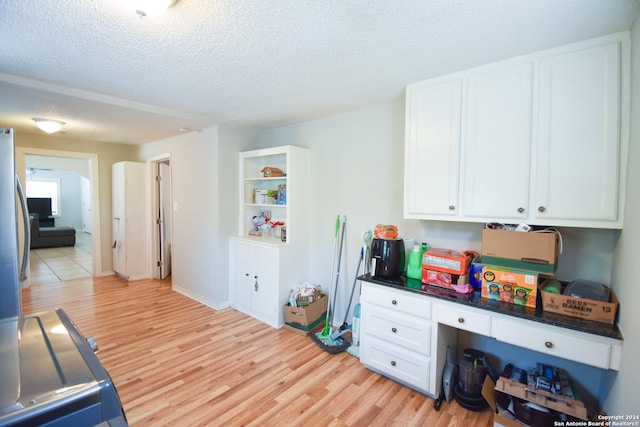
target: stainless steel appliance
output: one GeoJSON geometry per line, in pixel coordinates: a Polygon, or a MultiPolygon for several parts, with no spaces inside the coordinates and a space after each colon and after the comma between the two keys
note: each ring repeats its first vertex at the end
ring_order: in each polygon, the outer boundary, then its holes
{"type": "Polygon", "coordinates": [[[21,311],[20,295],[21,283],[26,277],[28,246],[27,210],[22,189],[17,190],[22,204],[25,232],[24,251],[19,256],[18,229],[18,209],[16,197],[16,187],[19,183],[15,172],[13,130],[0,128],[0,255],[0,426],[93,426],[98,425],[127,426],[126,418],[114,384],[94,353],[97,348],[91,339],[86,339],[63,311],[58,309],[24,316],[21,311]]]}

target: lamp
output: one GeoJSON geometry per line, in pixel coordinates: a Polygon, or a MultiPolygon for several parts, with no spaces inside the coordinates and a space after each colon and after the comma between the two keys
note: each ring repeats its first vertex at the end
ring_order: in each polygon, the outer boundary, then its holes
{"type": "Polygon", "coordinates": [[[62,127],[65,123],[64,122],[55,120],[38,118],[32,118],[38,128],[39,129],[48,134],[52,134],[60,131],[62,127]]]}
{"type": "Polygon", "coordinates": [[[159,16],[166,10],[175,3],[176,0],[125,0],[128,7],[136,12],[141,18],[147,16],[159,16]]]}

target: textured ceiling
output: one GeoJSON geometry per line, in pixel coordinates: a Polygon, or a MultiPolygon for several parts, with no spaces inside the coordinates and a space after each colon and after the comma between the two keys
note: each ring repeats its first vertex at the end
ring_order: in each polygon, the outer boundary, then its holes
{"type": "Polygon", "coordinates": [[[14,127],[18,133],[35,132],[31,117],[47,117],[65,121],[65,134],[61,137],[133,144],[157,140],[178,134],[181,128],[196,130],[220,123],[269,128],[335,114],[401,97],[406,84],[446,73],[567,43],[630,29],[640,9],[640,0],[197,0],[180,0],[161,17],[139,19],[118,0],[0,0],[0,126],[14,127]]]}

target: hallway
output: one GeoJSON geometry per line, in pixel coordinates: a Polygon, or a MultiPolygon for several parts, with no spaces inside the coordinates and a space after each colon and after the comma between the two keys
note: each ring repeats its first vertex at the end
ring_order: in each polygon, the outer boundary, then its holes
{"type": "Polygon", "coordinates": [[[76,243],[74,247],[68,247],[36,249],[30,251],[30,281],[31,285],[38,285],[55,284],[68,280],[89,277],[93,276],[92,240],[91,235],[81,231],[76,231],[76,243]]]}

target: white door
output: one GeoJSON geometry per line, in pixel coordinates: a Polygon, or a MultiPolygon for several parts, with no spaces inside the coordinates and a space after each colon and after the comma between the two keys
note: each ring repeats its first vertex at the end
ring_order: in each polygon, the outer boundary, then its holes
{"type": "Polygon", "coordinates": [[[91,234],[93,230],[92,223],[93,225],[91,206],[92,206],[91,193],[91,185],[90,180],[82,176],[81,177],[81,203],[83,231],[87,233],[91,234]]]}
{"type": "Polygon", "coordinates": [[[487,72],[469,77],[467,81],[465,125],[462,147],[463,167],[463,208],[465,217],[526,218],[528,214],[531,151],[532,100],[533,83],[532,64],[528,63],[487,72]]]}
{"type": "Polygon", "coordinates": [[[426,215],[441,216],[454,216],[458,214],[460,140],[462,79],[456,79],[447,81],[422,85],[410,86],[407,91],[406,112],[405,175],[405,196],[404,215],[408,218],[420,218],[426,215]]]}
{"type": "Polygon", "coordinates": [[[171,181],[170,166],[169,162],[163,162],[158,164],[159,169],[158,172],[159,180],[157,181],[158,185],[159,227],[160,245],[160,275],[161,279],[165,279],[171,272],[171,245],[172,241],[171,202],[170,186],[171,181]]]}
{"type": "Polygon", "coordinates": [[[538,127],[535,192],[534,206],[538,219],[556,219],[613,221],[617,220],[619,157],[620,86],[620,46],[618,42],[606,45],[548,58],[540,61],[538,127]]]}
{"type": "Polygon", "coordinates": [[[113,213],[112,218],[112,233],[113,241],[112,245],[113,253],[113,268],[115,272],[126,272],[126,245],[124,244],[125,226],[126,228],[124,207],[125,203],[125,197],[124,190],[125,188],[124,163],[115,163],[112,169],[112,209],[113,213]]]}

